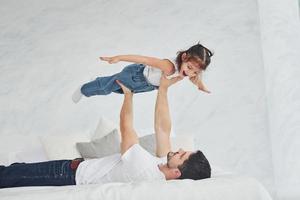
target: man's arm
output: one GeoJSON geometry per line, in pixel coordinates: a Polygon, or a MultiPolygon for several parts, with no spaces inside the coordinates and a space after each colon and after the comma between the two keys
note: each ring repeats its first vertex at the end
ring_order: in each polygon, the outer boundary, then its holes
{"type": "Polygon", "coordinates": [[[170,80],[165,77],[165,75],[162,75],[162,77],[160,81],[160,85],[157,96],[155,108],[155,123],[156,145],[156,155],[159,157],[163,157],[167,155],[167,154],[171,149],[170,137],[171,127],[171,120],[169,111],[168,98],[167,96],[168,88],[171,85],[182,79],[182,77],[177,77],[173,78],[170,80]]]}
{"type": "Polygon", "coordinates": [[[133,145],[138,143],[138,138],[136,133],[133,127],[133,118],[132,99],[133,95],[131,91],[119,82],[117,83],[122,87],[124,94],[124,99],[120,114],[120,122],[121,142],[121,153],[122,155],[133,145]]]}
{"type": "Polygon", "coordinates": [[[144,56],[138,55],[117,55],[119,56],[107,57],[100,57],[100,59],[106,61],[110,63],[116,63],[120,61],[124,61],[136,63],[140,63],[157,68],[158,68],[163,71],[166,75],[172,75],[170,74],[174,73],[174,69],[175,69],[172,63],[172,62],[167,59],[161,59],[153,57],[144,56]]]}

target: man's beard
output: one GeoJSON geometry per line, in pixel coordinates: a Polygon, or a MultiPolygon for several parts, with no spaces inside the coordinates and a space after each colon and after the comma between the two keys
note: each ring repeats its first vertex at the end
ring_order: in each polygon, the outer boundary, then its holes
{"type": "Polygon", "coordinates": [[[167,155],[167,167],[170,168],[171,168],[169,164],[169,162],[171,158],[170,154],[172,153],[170,151],[167,155]]]}
{"type": "Polygon", "coordinates": [[[166,162],[168,168],[171,168],[168,161],[167,160],[167,164],[166,162]]]}

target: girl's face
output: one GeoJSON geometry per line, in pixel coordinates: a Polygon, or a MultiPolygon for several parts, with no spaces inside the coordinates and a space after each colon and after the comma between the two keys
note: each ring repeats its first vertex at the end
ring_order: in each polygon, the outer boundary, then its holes
{"type": "Polygon", "coordinates": [[[182,61],[181,68],[179,74],[184,77],[186,77],[186,76],[190,78],[191,78],[198,75],[201,71],[200,64],[194,60],[185,61],[186,59],[186,57],[185,52],[182,56],[182,61]]]}

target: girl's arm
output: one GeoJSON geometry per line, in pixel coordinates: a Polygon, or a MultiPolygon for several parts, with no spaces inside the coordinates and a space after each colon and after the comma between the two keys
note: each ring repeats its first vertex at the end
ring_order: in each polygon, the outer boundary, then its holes
{"type": "Polygon", "coordinates": [[[189,79],[193,84],[197,86],[198,89],[204,92],[209,93],[211,92],[206,88],[206,87],[202,81],[201,78],[201,74],[198,75],[194,77],[189,78],[189,79]]]}
{"type": "Polygon", "coordinates": [[[153,57],[144,56],[138,55],[117,55],[119,56],[107,57],[100,57],[100,59],[109,62],[110,64],[112,63],[116,63],[120,61],[124,61],[143,64],[157,68],[163,71],[166,75],[170,75],[174,73],[175,69],[174,65],[169,60],[165,59],[161,59],[153,57]]]}

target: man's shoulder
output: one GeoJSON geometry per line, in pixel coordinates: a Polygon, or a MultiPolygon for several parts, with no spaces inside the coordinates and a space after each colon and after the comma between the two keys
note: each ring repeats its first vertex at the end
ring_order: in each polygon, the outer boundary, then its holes
{"type": "Polygon", "coordinates": [[[155,166],[158,164],[162,163],[162,159],[155,156],[154,156],[146,150],[139,144],[133,144],[121,157],[121,158],[124,163],[129,163],[130,165],[134,165],[146,167],[155,166]]]}
{"type": "Polygon", "coordinates": [[[140,145],[140,144],[137,143],[133,145],[129,148],[128,148],[126,152],[121,156],[122,160],[125,160],[130,158],[141,157],[141,156],[144,157],[144,156],[147,157],[155,157],[153,156],[140,145]]]}
{"type": "Polygon", "coordinates": [[[122,161],[123,165],[122,165],[124,172],[125,173],[133,180],[149,180],[160,179],[164,179],[164,175],[162,173],[159,169],[158,164],[162,163],[160,158],[154,156],[148,152],[141,146],[138,144],[133,144],[122,156],[122,161]]]}

